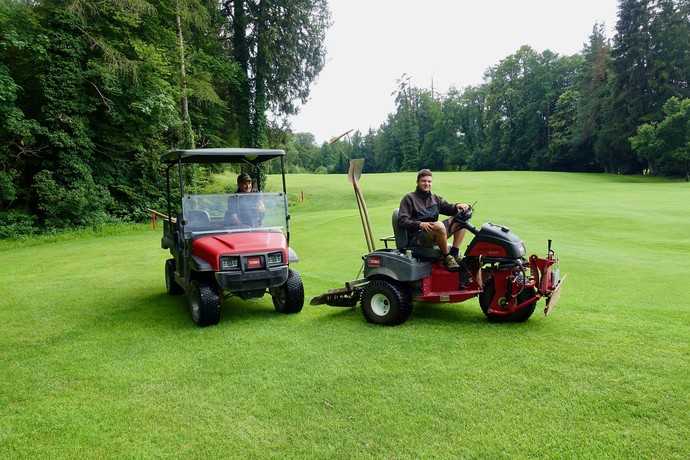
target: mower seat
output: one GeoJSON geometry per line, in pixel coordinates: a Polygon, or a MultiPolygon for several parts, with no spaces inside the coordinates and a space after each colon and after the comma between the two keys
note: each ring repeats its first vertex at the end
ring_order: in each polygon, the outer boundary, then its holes
{"type": "Polygon", "coordinates": [[[393,211],[392,218],[392,225],[395,239],[396,247],[399,251],[404,252],[409,249],[414,257],[424,260],[436,260],[440,258],[442,254],[437,245],[430,247],[425,247],[414,245],[412,244],[410,236],[407,230],[399,226],[398,218],[399,214],[399,209],[397,208],[393,211]]]}

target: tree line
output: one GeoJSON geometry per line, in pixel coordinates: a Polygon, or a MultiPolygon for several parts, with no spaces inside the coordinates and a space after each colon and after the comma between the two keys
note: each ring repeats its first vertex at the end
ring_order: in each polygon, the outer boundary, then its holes
{"type": "MultiPolygon", "coordinates": [[[[271,112],[278,120],[296,111],[297,105],[307,99],[310,85],[325,63],[325,33],[331,22],[327,0],[2,0],[0,8],[0,238],[48,229],[97,224],[115,220],[140,220],[146,217],[146,207],[162,208],[164,185],[159,157],[170,148],[234,146],[265,147],[272,144],[277,122],[266,119],[271,112]]],[[[209,170],[197,167],[193,179],[202,184],[209,170]]]]}
{"type": "MultiPolygon", "coordinates": [[[[5,0],[0,5],[0,237],[113,221],[145,219],[147,207],[163,208],[163,189],[160,155],[171,148],[237,146],[285,148],[290,172],[346,172],[349,158],[364,157],[367,172],[414,170],[424,167],[440,170],[526,169],[687,176],[690,163],[690,0],[620,0],[615,36],[608,38],[598,23],[579,54],[565,56],[524,46],[487,70],[481,84],[443,93],[417,86],[405,75],[396,83],[395,109],[379,128],[318,146],[309,133],[292,133],[284,121],[308,98],[310,86],[325,63],[324,36],[332,20],[325,0],[5,0]]],[[[209,176],[209,168],[195,168],[190,179],[200,187],[209,176]]]]}
{"type": "Polygon", "coordinates": [[[331,144],[315,145],[313,136],[302,132],[284,139],[292,169],[325,172],[345,172],[349,157],[366,157],[366,170],[372,172],[415,170],[425,166],[433,169],[597,171],[626,174],[652,174],[687,177],[690,160],[690,2],[686,0],[621,0],[613,39],[606,38],[604,26],[596,23],[581,52],[571,56],[560,56],[548,50],[539,52],[525,45],[486,71],[482,84],[439,94],[432,89],[416,87],[406,75],[399,80],[395,94],[396,109],[379,128],[365,133],[357,132],[348,139],[331,144]]]}

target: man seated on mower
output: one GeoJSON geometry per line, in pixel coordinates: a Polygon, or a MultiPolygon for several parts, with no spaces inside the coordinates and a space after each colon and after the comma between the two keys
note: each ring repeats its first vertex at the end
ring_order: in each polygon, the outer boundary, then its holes
{"type": "MultiPolygon", "coordinates": [[[[232,195],[228,198],[228,209],[225,214],[225,220],[228,225],[239,227],[257,227],[261,225],[261,220],[265,210],[264,204],[259,196],[251,197],[239,197],[232,195]]],[[[237,187],[236,194],[249,194],[253,192],[253,182],[251,176],[246,173],[241,173],[237,178],[237,187]]]]}
{"type": "Polygon", "coordinates": [[[462,257],[458,251],[466,232],[452,217],[441,222],[438,221],[439,214],[454,216],[469,209],[470,205],[463,203],[450,204],[439,196],[431,193],[432,183],[432,172],[428,169],[421,169],[417,175],[417,186],[415,191],[405,195],[400,203],[398,219],[399,226],[408,232],[409,240],[413,246],[426,247],[432,247],[437,244],[442,253],[445,266],[451,270],[457,270],[462,257]],[[451,234],[454,242],[449,250],[447,241],[451,234]]]}

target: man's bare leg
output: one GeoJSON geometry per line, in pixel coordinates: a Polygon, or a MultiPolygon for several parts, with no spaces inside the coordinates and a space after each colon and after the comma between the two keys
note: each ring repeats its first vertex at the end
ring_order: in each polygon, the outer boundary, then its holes
{"type": "Polygon", "coordinates": [[[460,247],[465,236],[467,231],[467,230],[463,228],[453,232],[453,241],[452,246],[456,248],[460,247]]]}
{"type": "Polygon", "coordinates": [[[451,270],[458,270],[458,265],[455,260],[455,256],[450,256],[448,250],[448,236],[446,232],[445,225],[441,222],[436,222],[432,224],[431,232],[433,240],[438,246],[444,257],[444,262],[447,268],[451,270]]]}
{"type": "Polygon", "coordinates": [[[432,233],[434,241],[438,246],[444,256],[448,254],[448,237],[446,233],[445,227],[442,222],[434,222],[432,233]]]}

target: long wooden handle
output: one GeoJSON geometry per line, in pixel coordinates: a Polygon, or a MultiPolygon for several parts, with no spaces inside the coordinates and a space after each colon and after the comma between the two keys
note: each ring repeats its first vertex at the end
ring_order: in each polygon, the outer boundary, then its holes
{"type": "Polygon", "coordinates": [[[361,203],[359,195],[357,191],[357,187],[353,183],[353,187],[354,187],[358,210],[359,212],[366,243],[369,251],[370,252],[373,250],[371,246],[370,240],[367,231],[365,216],[362,203],[361,203]]]}
{"type": "Polygon", "coordinates": [[[364,220],[363,224],[365,235],[370,252],[371,251],[375,250],[375,246],[371,229],[369,217],[368,210],[359,186],[358,181],[353,181],[353,186],[355,190],[355,193],[364,215],[364,220]]]}

